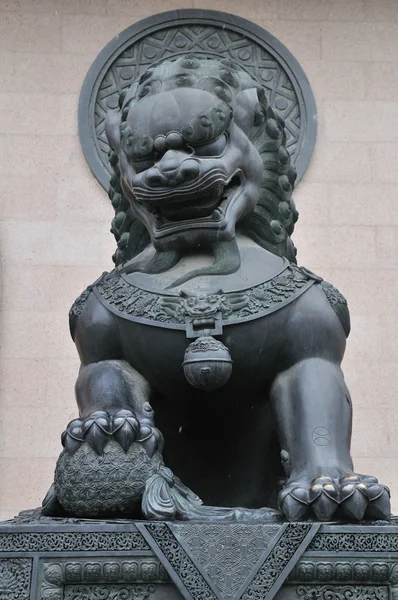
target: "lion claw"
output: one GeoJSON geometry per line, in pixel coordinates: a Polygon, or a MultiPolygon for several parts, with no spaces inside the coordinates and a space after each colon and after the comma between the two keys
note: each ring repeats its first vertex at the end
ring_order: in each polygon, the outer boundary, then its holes
{"type": "Polygon", "coordinates": [[[323,521],[328,521],[332,517],[338,506],[338,490],[332,478],[325,476],[321,476],[315,479],[314,479],[309,492],[310,502],[314,513],[318,520],[323,521]]]}
{"type": "Polygon", "coordinates": [[[108,435],[98,424],[94,422],[87,430],[85,434],[85,440],[96,453],[100,455],[102,454],[105,447],[108,442],[108,435]]]}
{"type": "Polygon", "coordinates": [[[83,442],[84,440],[82,428],[80,419],[76,419],[70,422],[66,430],[62,433],[61,438],[61,442],[67,451],[72,455],[76,452],[83,442]]]}
{"type": "Polygon", "coordinates": [[[351,521],[361,521],[364,517],[373,519],[390,520],[390,501],[388,488],[378,483],[377,478],[349,473],[335,479],[327,475],[320,475],[312,479],[306,488],[305,482],[296,477],[294,481],[289,482],[287,486],[280,492],[280,508],[285,517],[290,521],[301,520],[307,517],[311,511],[318,521],[329,521],[337,511],[339,515],[351,521]]]}
{"type": "Polygon", "coordinates": [[[280,507],[283,513],[289,521],[299,521],[304,519],[309,509],[309,496],[308,492],[305,488],[295,487],[297,488],[283,489],[280,496],[280,507]]]}
{"type": "Polygon", "coordinates": [[[158,449],[163,447],[163,438],[160,432],[153,425],[153,421],[146,417],[140,422],[133,411],[126,409],[120,409],[115,413],[99,410],[95,411],[86,417],[71,421],[61,436],[61,442],[67,452],[72,455],[86,442],[97,454],[101,455],[110,440],[115,439],[126,453],[134,442],[141,443],[151,458],[158,449]]]}
{"type": "Polygon", "coordinates": [[[371,519],[380,520],[389,520],[391,516],[390,494],[389,489],[385,486],[380,486],[382,489],[381,495],[379,495],[373,499],[370,499],[366,512],[366,516],[371,519]]]}
{"type": "Polygon", "coordinates": [[[346,486],[342,486],[341,491],[342,498],[341,503],[341,510],[343,515],[354,521],[360,521],[363,519],[368,503],[365,484],[361,484],[355,485],[349,484],[346,486]]]}
{"type": "Polygon", "coordinates": [[[132,443],[136,440],[140,430],[140,424],[131,411],[121,410],[114,416],[113,423],[114,427],[113,432],[113,437],[121,446],[125,452],[127,452],[132,443]]]}

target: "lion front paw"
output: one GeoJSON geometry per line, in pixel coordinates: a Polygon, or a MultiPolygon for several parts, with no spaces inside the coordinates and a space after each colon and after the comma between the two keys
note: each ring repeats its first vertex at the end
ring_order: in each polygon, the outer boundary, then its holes
{"type": "Polygon", "coordinates": [[[72,455],[86,442],[97,454],[101,455],[106,445],[112,440],[118,443],[126,454],[133,443],[140,443],[150,457],[157,451],[161,452],[163,447],[163,437],[159,430],[154,426],[152,409],[148,406],[148,417],[139,419],[133,411],[128,409],[122,409],[115,411],[96,410],[85,418],[75,419],[69,423],[61,438],[62,444],[67,452],[72,455]]]}
{"type": "MultiPolygon", "coordinates": [[[[88,518],[103,518],[107,516],[130,516],[139,514],[142,498],[148,480],[155,475],[163,464],[161,455],[157,452],[151,458],[139,443],[132,443],[127,451],[123,450],[120,444],[111,439],[100,455],[85,441],[72,455],[65,449],[61,454],[58,460],[56,468],[53,492],[53,497],[68,514],[88,518]]],[[[47,499],[46,508],[49,503],[47,499]]]]}
{"type": "Polygon", "coordinates": [[[85,417],[76,419],[69,423],[61,438],[64,449],[57,462],[54,484],[43,504],[43,514],[58,514],[60,509],[74,515],[89,518],[110,515],[130,515],[138,512],[148,479],[154,476],[163,464],[161,453],[163,446],[163,438],[160,432],[154,425],[153,412],[148,403],[141,417],[129,409],[97,410],[85,417]]]}
{"type": "Polygon", "coordinates": [[[390,495],[389,490],[386,486],[379,484],[378,480],[374,477],[352,473],[343,473],[339,476],[333,477],[327,474],[320,474],[312,478],[307,476],[291,478],[281,492],[279,498],[280,508],[285,517],[290,521],[297,521],[312,517],[320,521],[329,521],[333,517],[353,521],[360,521],[364,519],[374,519],[389,520],[391,515],[390,508],[390,495]]]}

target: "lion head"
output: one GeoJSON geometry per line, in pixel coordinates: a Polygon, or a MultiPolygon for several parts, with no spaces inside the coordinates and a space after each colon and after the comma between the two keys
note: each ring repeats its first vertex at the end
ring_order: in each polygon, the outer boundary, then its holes
{"type": "Polygon", "coordinates": [[[177,253],[182,249],[200,244],[217,245],[233,240],[237,230],[249,236],[259,244],[275,253],[295,260],[294,247],[290,238],[297,215],[291,195],[296,175],[285,146],[284,122],[270,107],[264,90],[244,71],[229,59],[209,59],[201,55],[189,55],[150,67],[120,98],[120,110],[107,113],[106,131],[112,151],[110,158],[115,173],[111,181],[110,197],[117,213],[111,227],[119,245],[114,257],[116,266],[131,259],[151,242],[159,253],[177,253]]]}

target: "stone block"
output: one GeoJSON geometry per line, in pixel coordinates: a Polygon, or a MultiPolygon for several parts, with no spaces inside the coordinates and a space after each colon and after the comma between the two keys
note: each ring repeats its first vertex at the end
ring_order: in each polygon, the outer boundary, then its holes
{"type": "Polygon", "coordinates": [[[321,24],[316,22],[296,21],[269,21],[259,13],[256,22],[267,30],[286,46],[299,62],[312,60],[314,61],[321,60],[321,24]]]}
{"type": "Polygon", "coordinates": [[[363,0],[331,0],[328,18],[329,21],[351,21],[358,22],[362,21],[365,17],[364,7],[363,4],[363,0]]]}
{"type": "Polygon", "coordinates": [[[29,456],[25,457],[0,458],[0,470],[2,478],[2,485],[0,489],[0,509],[3,511],[12,511],[16,513],[22,510],[27,506],[40,506],[45,494],[52,483],[55,465],[54,458],[39,458],[34,456],[31,449],[29,456]]]}
{"type": "Polygon", "coordinates": [[[368,183],[364,184],[359,182],[357,183],[337,183],[329,184],[328,189],[328,197],[330,224],[335,225],[360,225],[379,226],[390,225],[398,226],[398,214],[396,210],[395,189],[394,184],[376,183],[368,183]]]}
{"type": "Polygon", "coordinates": [[[360,316],[355,314],[351,314],[352,331],[347,345],[346,354],[347,361],[356,361],[360,364],[364,361],[373,361],[389,360],[396,354],[396,341],[398,333],[398,323],[395,315],[386,320],[376,313],[371,316],[360,316]]]}
{"type": "Polygon", "coordinates": [[[0,134],[0,176],[36,177],[40,174],[46,174],[46,178],[53,176],[59,177],[66,176],[72,177],[81,172],[88,172],[88,168],[81,164],[81,152],[76,138],[72,135],[68,136],[44,135],[20,135],[0,134]]]}
{"type": "Polygon", "coordinates": [[[325,138],[331,141],[370,142],[385,142],[398,140],[398,102],[363,101],[359,102],[347,101],[330,101],[325,103],[324,107],[325,115],[325,138]]]}
{"type": "Polygon", "coordinates": [[[68,14],[80,13],[85,14],[106,14],[106,0],[69,0],[66,2],[62,0],[2,0],[1,6],[1,10],[25,12],[63,13],[68,14]]]}
{"type": "Polygon", "coordinates": [[[7,11],[30,12],[36,12],[41,13],[52,12],[58,8],[59,0],[3,0],[1,4],[1,10],[7,11]]]}
{"type": "Polygon", "coordinates": [[[308,21],[353,20],[363,20],[364,16],[364,12],[362,0],[351,0],[347,2],[344,0],[296,0],[293,2],[290,0],[279,0],[278,15],[281,20],[287,19],[291,20],[308,21]]]}
{"type": "Polygon", "coordinates": [[[374,229],[370,227],[355,227],[343,226],[339,227],[307,225],[299,225],[293,236],[294,242],[298,249],[299,264],[316,271],[322,276],[324,269],[337,268],[343,265],[347,268],[355,268],[364,269],[377,267],[375,236],[374,229]]]}
{"type": "Polygon", "coordinates": [[[62,52],[70,54],[81,54],[90,56],[94,60],[100,50],[115,36],[132,24],[128,21],[124,15],[115,16],[85,15],[70,14],[61,16],[62,52]]]}
{"type": "Polygon", "coordinates": [[[50,53],[59,51],[61,47],[60,24],[60,16],[54,12],[42,12],[5,11],[1,13],[0,24],[0,51],[19,51],[32,53],[41,52],[50,53]]]}
{"type": "MultiPolygon", "coordinates": [[[[185,9],[193,7],[193,0],[171,0],[166,2],[165,0],[151,0],[145,3],[134,0],[107,0],[107,9],[108,15],[114,16],[119,15],[124,15],[131,18],[132,23],[157,13],[169,10],[185,9]]],[[[223,10],[218,5],[217,10],[223,10]]],[[[214,4],[212,8],[214,9],[214,4]]]]}
{"type": "Polygon", "coordinates": [[[6,261],[3,268],[2,279],[3,290],[2,299],[2,310],[35,310],[40,311],[47,310],[64,311],[66,320],[68,317],[68,310],[75,299],[89,284],[94,282],[102,273],[101,266],[66,266],[44,265],[26,265],[22,268],[6,261]]]}
{"type": "MultiPolygon", "coordinates": [[[[306,73],[318,104],[318,111],[323,111],[322,100],[354,100],[356,101],[365,99],[368,91],[367,88],[369,82],[368,71],[372,63],[341,61],[302,61],[301,65],[306,73]]],[[[320,133],[324,133],[323,129],[319,128],[320,133]]]]}
{"type": "Polygon", "coordinates": [[[2,331],[2,357],[9,358],[41,359],[50,358],[68,359],[76,357],[76,350],[70,337],[68,321],[64,314],[53,311],[44,311],[40,312],[34,311],[1,311],[0,316],[2,331]]]}
{"type": "MultiPolygon", "coordinates": [[[[193,0],[192,5],[195,8],[202,9],[219,10],[246,18],[252,20],[257,24],[260,18],[265,22],[265,20],[273,20],[278,18],[278,0],[271,0],[265,3],[260,0],[249,0],[243,3],[239,0],[219,0],[216,7],[211,0],[193,0]]],[[[269,28],[265,25],[262,25],[267,29],[269,28]]],[[[107,0],[111,2],[113,0],[107,0]]]]}
{"type": "Polygon", "coordinates": [[[114,217],[114,210],[106,192],[93,176],[88,175],[84,177],[62,179],[58,181],[56,194],[54,199],[56,206],[56,218],[62,220],[81,222],[99,222],[108,224],[108,233],[112,218],[114,217]]]}
{"type": "Polygon", "coordinates": [[[43,181],[43,176],[38,174],[34,175],[27,178],[15,175],[5,176],[1,178],[0,195],[0,220],[47,221],[54,220],[56,207],[55,201],[57,184],[52,177],[48,176],[43,181]]]}
{"type": "MultiPolygon", "coordinates": [[[[398,393],[394,385],[390,384],[395,380],[396,374],[396,365],[391,356],[389,360],[371,360],[363,361],[359,364],[348,359],[343,361],[343,368],[346,382],[352,396],[355,413],[354,423],[356,423],[356,407],[378,407],[383,420],[388,421],[388,414],[395,409],[398,399],[398,393]]],[[[391,449],[395,457],[398,453],[398,446],[396,436],[394,436],[390,439],[391,449]]]]}
{"type": "Polygon", "coordinates": [[[64,428],[67,423],[78,416],[78,410],[75,398],[74,389],[75,383],[78,376],[80,363],[76,350],[75,357],[67,360],[55,358],[47,361],[47,378],[46,401],[48,405],[54,407],[65,416],[65,421],[62,427],[64,428]]]}
{"type": "Polygon", "coordinates": [[[26,359],[14,358],[8,359],[3,356],[0,365],[0,403],[1,407],[6,406],[10,407],[17,406],[40,406],[46,403],[47,381],[47,376],[48,362],[43,359],[26,359]]]}
{"type": "Polygon", "coordinates": [[[355,405],[355,418],[353,426],[351,449],[353,456],[360,456],[363,458],[386,458],[390,456],[392,443],[391,430],[389,423],[389,419],[386,419],[379,407],[364,407],[355,405]]]}
{"type": "Polygon", "coordinates": [[[370,62],[365,64],[367,68],[366,91],[367,99],[383,101],[391,101],[396,102],[398,95],[398,62],[370,62]]]}
{"type": "Polygon", "coordinates": [[[351,183],[366,182],[370,182],[372,178],[371,161],[371,150],[366,144],[350,142],[335,142],[325,141],[321,136],[318,140],[312,160],[308,169],[304,177],[304,181],[327,183],[341,183],[347,182],[351,183]]]}
{"type": "MultiPolygon", "coordinates": [[[[66,93],[56,97],[57,99],[57,121],[55,129],[52,133],[54,134],[67,136],[72,135],[78,135],[78,106],[79,98],[78,94],[73,95],[73,94],[66,93]]],[[[65,92],[70,91],[65,89],[65,92]]]]}
{"type": "Polygon", "coordinates": [[[11,52],[0,52],[0,76],[2,84],[2,92],[10,91],[14,91],[15,71],[15,53],[11,52]]]}
{"type": "Polygon", "coordinates": [[[381,143],[379,144],[373,144],[370,150],[373,180],[377,182],[390,183],[398,183],[398,171],[397,167],[398,161],[398,143],[381,143]]]}
{"type": "Polygon", "coordinates": [[[3,257],[14,264],[43,265],[57,265],[96,266],[101,264],[101,245],[102,231],[97,229],[88,229],[87,224],[73,222],[69,223],[57,221],[53,223],[43,222],[35,222],[11,221],[1,223],[3,246],[3,257]]]}
{"type": "Polygon", "coordinates": [[[9,134],[36,135],[70,135],[77,134],[77,112],[78,96],[59,96],[48,94],[0,93],[0,132],[9,134]]]}
{"type": "Polygon", "coordinates": [[[323,271],[322,275],[340,290],[347,299],[351,313],[358,316],[371,316],[376,313],[386,319],[395,316],[396,303],[396,299],[398,295],[398,270],[377,268],[364,270],[359,268],[355,269],[347,269],[343,263],[337,268],[327,269],[323,271]]]}
{"type": "Polygon", "coordinates": [[[14,59],[14,70],[9,87],[3,88],[6,91],[28,93],[53,94],[78,94],[82,85],[85,76],[91,64],[91,57],[80,55],[62,54],[58,52],[46,53],[32,53],[18,52],[13,55],[14,59]]]}
{"type": "Polygon", "coordinates": [[[70,307],[76,298],[85,290],[87,286],[96,281],[103,271],[102,266],[58,266],[53,268],[51,303],[51,310],[64,311],[67,318],[70,307]]]}
{"type": "Polygon", "coordinates": [[[398,269],[398,227],[376,227],[376,250],[379,268],[383,268],[398,269]]]}
{"type": "Polygon", "coordinates": [[[362,61],[365,59],[368,61],[396,61],[398,50],[398,23],[388,22],[384,23],[352,22],[343,22],[322,23],[322,58],[326,60],[345,61],[362,61]]]}
{"type": "Polygon", "coordinates": [[[106,13],[106,0],[69,0],[65,2],[62,0],[2,0],[1,6],[1,10],[10,10],[24,12],[67,13],[80,13],[95,14],[97,15],[106,13]]]}
{"type": "Polygon", "coordinates": [[[380,2],[375,2],[371,0],[363,0],[364,8],[364,19],[371,22],[375,22],[379,21],[389,23],[394,22],[398,22],[398,5],[396,0],[383,0],[380,2]]]}
{"type": "Polygon", "coordinates": [[[329,211],[328,188],[327,184],[305,181],[299,184],[293,195],[295,203],[300,215],[297,229],[304,225],[316,225],[329,224],[329,211]]]}
{"type": "Polygon", "coordinates": [[[12,458],[16,452],[15,445],[16,441],[14,424],[18,422],[18,430],[21,434],[18,438],[18,445],[17,454],[20,458],[32,456],[32,448],[34,448],[34,458],[43,458],[52,457],[55,463],[62,449],[60,436],[68,421],[68,416],[65,410],[54,411],[54,407],[50,405],[41,405],[40,410],[33,406],[2,406],[2,416],[0,426],[0,458],[12,458]]]}
{"type": "Polygon", "coordinates": [[[66,359],[60,359],[2,358],[0,369],[1,378],[0,385],[0,406],[9,408],[18,407],[28,407],[35,408],[40,414],[42,407],[51,407],[55,415],[62,415],[64,422],[62,426],[77,416],[78,412],[74,392],[74,386],[78,375],[79,365],[77,350],[74,358],[66,359]]]}

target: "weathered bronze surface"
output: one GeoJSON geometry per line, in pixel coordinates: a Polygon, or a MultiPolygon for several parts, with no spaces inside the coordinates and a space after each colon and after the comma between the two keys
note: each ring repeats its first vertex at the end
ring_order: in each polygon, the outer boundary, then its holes
{"type": "Polygon", "coordinates": [[[82,362],[75,390],[80,416],[71,422],[62,436],[64,449],[57,463],[54,483],[43,504],[43,514],[103,518],[112,516],[137,517],[151,520],[264,521],[332,520],[390,519],[389,491],[373,477],[355,473],[350,455],[351,401],[340,367],[350,326],[347,303],[338,290],[318,276],[297,265],[296,250],[291,237],[298,214],[291,196],[297,175],[287,145],[285,121],[270,104],[270,96],[249,71],[221,53],[183,52],[178,56],[153,64],[119,95],[118,107],[107,113],[105,128],[110,147],[109,162],[113,169],[109,195],[116,213],[111,228],[117,242],[114,271],[105,273],[78,298],[70,310],[71,332],[82,362]]]}

